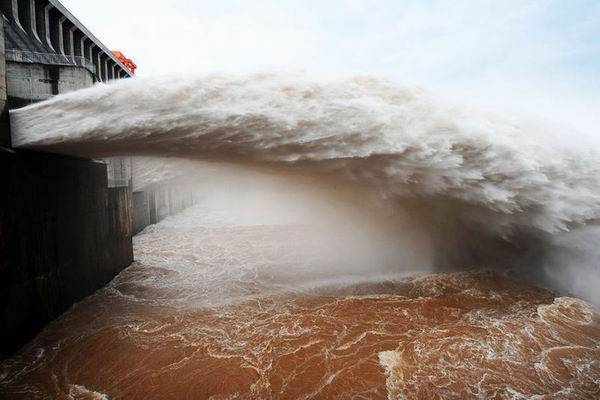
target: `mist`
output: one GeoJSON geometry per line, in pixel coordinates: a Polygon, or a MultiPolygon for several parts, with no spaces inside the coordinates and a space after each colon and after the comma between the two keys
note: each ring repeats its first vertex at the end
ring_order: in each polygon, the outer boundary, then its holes
{"type": "Polygon", "coordinates": [[[294,234],[291,242],[284,245],[294,247],[303,261],[300,267],[271,266],[261,265],[260,260],[250,262],[257,271],[268,270],[269,281],[295,288],[319,287],[325,285],[346,285],[431,272],[433,267],[433,249],[428,235],[414,218],[402,210],[381,202],[366,188],[318,174],[253,166],[159,158],[134,158],[135,176],[142,176],[160,167],[171,179],[175,178],[197,193],[198,203],[181,215],[172,216],[159,224],[162,229],[189,229],[225,227],[279,227],[294,234]]]}

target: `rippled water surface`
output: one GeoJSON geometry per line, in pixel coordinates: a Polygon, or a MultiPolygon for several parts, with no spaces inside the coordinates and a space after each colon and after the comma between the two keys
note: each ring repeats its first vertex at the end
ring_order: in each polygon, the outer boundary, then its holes
{"type": "Polygon", "coordinates": [[[378,399],[549,398],[592,399],[600,397],[600,317],[590,305],[574,298],[555,297],[552,293],[525,285],[493,272],[480,271],[446,274],[418,274],[409,270],[373,274],[369,267],[344,271],[331,265],[318,232],[302,224],[255,224],[199,205],[146,230],[135,238],[136,262],[102,290],[78,304],[54,322],[18,354],[0,365],[0,398],[13,399],[225,399],[248,398],[315,399],[335,398],[378,399]]]}

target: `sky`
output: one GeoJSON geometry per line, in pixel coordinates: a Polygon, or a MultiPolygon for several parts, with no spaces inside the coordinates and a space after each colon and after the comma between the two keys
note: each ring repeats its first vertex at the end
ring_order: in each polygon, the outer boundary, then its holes
{"type": "Polygon", "coordinates": [[[143,0],[62,0],[63,4],[101,40],[110,48],[122,51],[138,63],[138,76],[265,72],[297,73],[329,78],[363,75],[381,76],[402,84],[416,84],[457,102],[481,107],[517,110],[536,116],[563,122],[600,139],[600,56],[600,0],[414,0],[171,0],[167,1],[143,0]]]}

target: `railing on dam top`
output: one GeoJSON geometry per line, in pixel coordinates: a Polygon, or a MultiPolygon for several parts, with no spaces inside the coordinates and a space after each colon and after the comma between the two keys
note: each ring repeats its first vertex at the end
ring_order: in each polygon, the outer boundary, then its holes
{"type": "Polygon", "coordinates": [[[41,53],[11,49],[5,51],[6,60],[15,62],[32,63],[72,66],[77,66],[85,68],[93,74],[95,73],[95,67],[94,63],[82,56],[66,56],[61,54],[51,53],[41,53]]]}

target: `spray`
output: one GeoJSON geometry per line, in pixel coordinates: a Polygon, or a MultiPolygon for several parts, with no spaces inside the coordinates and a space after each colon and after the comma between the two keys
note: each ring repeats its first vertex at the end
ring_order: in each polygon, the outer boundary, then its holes
{"type": "Polygon", "coordinates": [[[597,303],[599,299],[585,282],[599,275],[594,246],[581,246],[580,236],[593,240],[600,211],[600,159],[595,149],[566,142],[563,138],[574,133],[511,115],[488,114],[444,104],[419,88],[403,87],[379,78],[361,77],[337,81],[310,80],[305,78],[263,74],[246,76],[211,76],[194,79],[174,79],[167,84],[159,79],[132,79],[74,92],[12,112],[13,143],[18,147],[91,157],[124,155],[159,156],[209,161],[250,168],[261,168],[288,174],[291,180],[304,175],[321,182],[334,182],[369,193],[369,202],[411,218],[411,226],[418,226],[431,243],[429,259],[435,268],[463,268],[473,264],[480,266],[504,266],[588,298],[597,303]]]}

